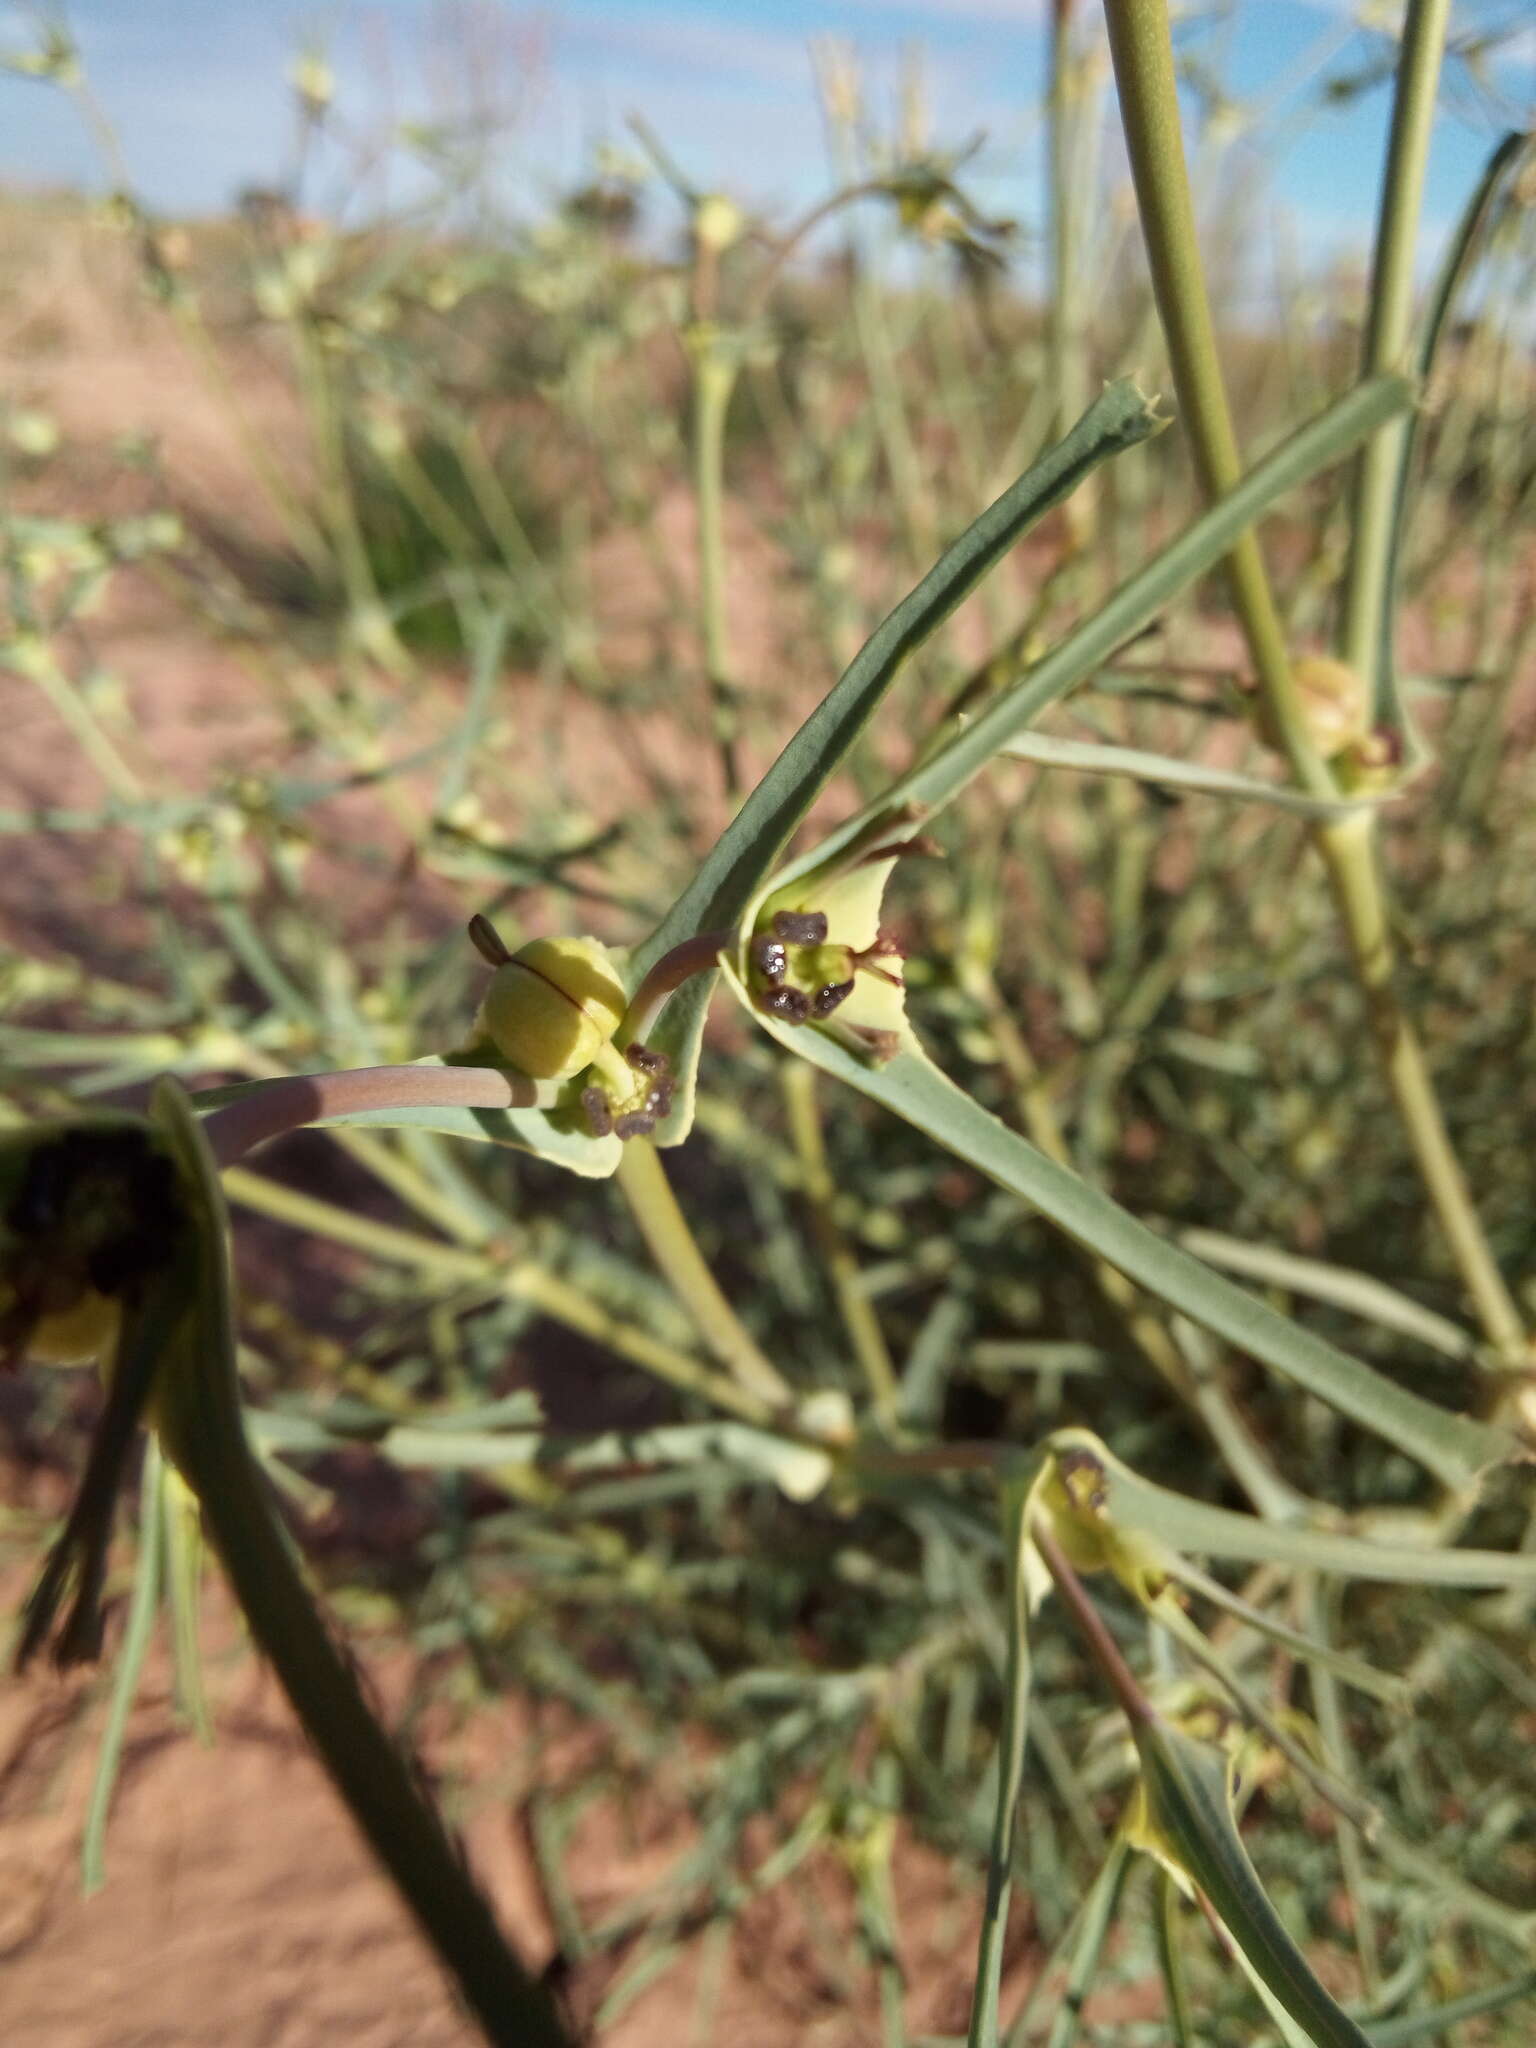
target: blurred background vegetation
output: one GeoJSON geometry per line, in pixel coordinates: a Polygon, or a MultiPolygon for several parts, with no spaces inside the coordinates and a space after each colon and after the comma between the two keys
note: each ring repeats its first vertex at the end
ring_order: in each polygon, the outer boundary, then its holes
{"type": "MultiPolygon", "coordinates": [[[[1037,217],[1007,220],[976,192],[973,137],[934,131],[916,59],[896,105],[868,92],[851,47],[817,49],[830,211],[811,230],[753,211],[751,165],[699,161],[689,135],[617,123],[579,179],[513,216],[486,195],[496,142],[474,118],[423,133],[339,134],[319,45],[293,71],[298,126],[318,147],[408,151],[432,190],[353,226],[312,208],[303,180],[247,190],[222,218],[16,192],[0,201],[4,606],[0,658],[0,1059],[11,1116],[127,1100],[164,1069],[200,1082],[411,1059],[462,1040],[480,991],[464,920],[633,941],[673,899],[731,811],[892,602],[1111,375],[1168,383],[1119,154],[1098,10],[1061,6],[1034,143],[1051,167],[1037,217]]],[[[446,1784],[454,1811],[515,1814],[579,2011],[615,2040],[675,2032],[894,2042],[963,2034],[991,1810],[1003,1640],[997,1531],[964,1487],[920,1505],[799,1504],[715,1458],[653,1471],[608,1450],[580,1478],[381,1456],[346,1441],[390,1417],[476,1427],[537,1412],[564,1438],[701,1417],[686,1376],[703,1347],[612,1190],[495,1148],[357,1130],[295,1137],[231,1175],[248,1392],[304,1448],[272,1461],[335,1609],[370,1654],[408,1649],[404,1725],[463,1728],[509,1692],[537,1705],[527,1744],[446,1784]]],[[[913,1018],[942,1067],[1131,1208],[1419,1392],[1464,1405],[1479,1344],[1368,1050],[1361,999],[1299,819],[1132,781],[1010,762],[989,773],[896,883],[913,1018]]],[[[666,1166],[720,1286],[793,1387],[863,1396],[870,1352],[897,1373],[907,1421],[936,1437],[1020,1442],[1083,1421],[1149,1478],[1238,1505],[1239,1481],[1145,1358],[1092,1270],[1008,1196],[868,1106],[824,1090],[717,1007],[693,1138],[666,1166]]],[[[1489,212],[1429,392],[1400,588],[1399,668],[1434,761],[1384,819],[1406,977],[1458,1152],[1503,1272],[1536,1316],[1536,529],[1536,166],[1526,154],[1489,212]]],[[[1316,1698],[1282,1655],[1237,1629],[1227,1645],[1276,1710],[1306,1717],[1426,1856],[1421,1868],[1373,1862],[1295,1774],[1264,1772],[1249,1811],[1266,1880],[1330,1986],[1382,2015],[1520,1975],[1536,1910],[1536,1666],[1523,1602],[1364,1585],[1333,1602],[1342,1641],[1417,1689],[1413,1714],[1316,1698]]],[[[946,705],[1007,682],[1191,516],[1196,495],[1177,431],[1121,457],[1015,553],[905,676],[824,819],[881,788],[946,705]]],[[[1013,2019],[1100,1867],[1130,1773],[1129,1748],[1072,1635],[1043,1621],[1004,2014],[1013,2019]]],[[[1076,695],[1052,730],[1274,777],[1246,710],[1246,655],[1212,581],[1076,695]]],[[[1245,452],[1256,457],[1350,382],[1359,351],[1362,277],[1290,247],[1275,317],[1227,324],[1225,358],[1245,452]]],[[[1218,8],[1180,33],[1207,262],[1219,299],[1271,242],[1265,115],[1228,90],[1218,8]]],[[[1315,1402],[1214,1348],[1208,1362],[1280,1481],[1343,1511],[1422,1505],[1416,1468],[1315,1402]]],[[[6,1555],[35,1557],[77,1462],[93,1390],[41,1374],[3,1389],[6,1555]]],[[[1292,644],[1322,648],[1347,539],[1347,499],[1333,476],[1286,504],[1265,541],[1292,644]]],[[[1077,2039],[1127,2047],[1169,2039],[1142,1876],[1131,1878],[1077,2039]]],[[[1446,88],[1495,140],[1530,112],[1505,103],[1518,9],[1457,8],[1446,88]]],[[[1391,68],[1390,28],[1345,22],[1300,87],[1301,121],[1391,68]]],[[[1260,2008],[1207,1944],[1200,2040],[1260,2039],[1260,2008]]],[[[89,123],[100,113],[68,42],[29,43],[23,62],[89,123]]],[[[1526,1518],[1513,1480],[1490,1492],[1472,1540],[1518,1546],[1526,1518]]],[[[1530,1999],[1436,2039],[1527,2040],[1530,1999]]],[[[1044,2000],[1011,2038],[1073,2039],[1069,2009],[1044,2000]]],[[[1362,232],[1367,241],[1379,166],[1347,162],[1362,232]]],[[[71,1708],[93,1744],[103,1693],[86,1687],[71,1708]]]]}

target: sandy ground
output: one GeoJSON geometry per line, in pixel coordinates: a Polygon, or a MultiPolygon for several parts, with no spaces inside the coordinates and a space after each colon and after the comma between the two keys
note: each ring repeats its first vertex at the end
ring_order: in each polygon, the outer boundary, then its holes
{"type": "MultiPolygon", "coordinates": [[[[107,1842],[105,1887],[82,1897],[78,1845],[105,1701],[103,1685],[40,1674],[0,1688],[0,2005],[7,2048],[299,2048],[329,2038],[373,2048],[460,2048],[476,2040],[397,1900],[355,1836],[268,1673],[246,1652],[222,1591],[209,1593],[204,1630],[217,1740],[205,1749],[176,1722],[164,1649],[154,1653],[129,1729],[107,1842]]],[[[850,2048],[881,2039],[875,1986],[853,1955],[851,1892],[843,1872],[814,1864],[803,1887],[749,1907],[722,1946],[704,1936],[599,2034],[618,2048],[694,2039],[761,2048],[792,2038],[850,2048]]],[[[508,1699],[426,1740],[424,1754],[438,1782],[463,1794],[462,1833],[468,1857],[525,1957],[542,1966],[556,1947],[525,1822],[535,1709],[508,1699]]],[[[896,1860],[896,1898],[908,1944],[908,2024],[916,2031],[963,2032],[978,1912],[974,1889],[958,1891],[943,1858],[905,1841],[896,1860]]],[[[653,1788],[623,1802],[599,1800],[571,1845],[564,1874],[584,1919],[599,1919],[655,1880],[690,1839],[677,1805],[653,1788]]],[[[538,1748],[543,1782],[570,1783],[596,1761],[594,1735],[542,1715],[538,1748]]],[[[579,1963],[565,1981],[572,2016],[590,2024],[626,1952],[579,1963]]],[[[380,1698],[398,1701],[409,1670],[399,1652],[369,1658],[369,1675],[380,1698]]],[[[1005,1981],[1010,2006],[1027,1986],[1035,1948],[1022,1926],[1005,1981]]]]}

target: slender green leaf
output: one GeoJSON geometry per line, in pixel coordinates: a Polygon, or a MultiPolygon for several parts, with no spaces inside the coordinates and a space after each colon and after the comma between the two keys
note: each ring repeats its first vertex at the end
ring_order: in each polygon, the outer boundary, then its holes
{"type": "Polygon", "coordinates": [[[1173,2048],[1199,2048],[1193,2029],[1183,1965],[1180,1918],[1181,1897],[1178,1886],[1171,1873],[1165,1870],[1160,1875],[1158,1900],[1154,1911],[1154,1928],[1173,2048]]]}
{"type": "Polygon", "coordinates": [[[1401,1677],[1383,1672],[1315,1636],[1290,1627],[1277,1617],[1255,1607],[1181,1555],[1163,1546],[1162,1554],[1170,1575],[1261,1635],[1293,1652],[1296,1656],[1354,1688],[1402,1711],[1411,1701],[1411,1689],[1401,1677]]]}
{"type": "MultiPolygon", "coordinates": [[[[629,976],[632,991],[663,953],[702,932],[735,927],[819,793],[836,774],[902,667],[1037,519],[1060,502],[1100,463],[1155,434],[1166,422],[1128,380],[1111,384],[1065,438],[1047,451],[948,548],[933,569],[886,618],[759,782],[657,929],[634,953],[629,976]]],[[[713,976],[700,975],[671,1000],[653,1042],[671,1058],[678,1084],[677,1103],[658,1140],[663,1144],[681,1143],[691,1125],[694,1079],[713,976]]]]}
{"type": "MultiPolygon", "coordinates": [[[[598,1139],[565,1116],[555,1119],[541,1108],[480,1109],[444,1105],[431,1107],[366,1109],[315,1119],[310,1128],[363,1127],[412,1130],[524,1150],[583,1177],[606,1178],[616,1171],[622,1154],[622,1141],[611,1135],[598,1139]]],[[[274,1081],[257,1080],[197,1091],[190,1097],[197,1111],[206,1112],[274,1087],[274,1081]]],[[[432,1056],[410,1063],[417,1068],[437,1068],[467,1064],[498,1065],[493,1051],[484,1062],[457,1055],[447,1058],[432,1056]]]]}
{"type": "Polygon", "coordinates": [[[488,607],[464,599],[459,605],[460,618],[470,650],[470,675],[464,710],[456,729],[444,742],[445,759],[433,806],[435,817],[447,817],[468,788],[472,766],[493,709],[496,683],[500,680],[504,653],[511,629],[513,608],[509,599],[488,607]]]}
{"type": "Polygon", "coordinates": [[[1145,1227],[1105,1194],[1044,1155],[963,1092],[911,1043],[883,1067],[865,1061],[813,1026],[789,1027],[758,1010],[733,967],[726,972],[731,990],[773,1038],[908,1121],[987,1176],[1033,1205],[1070,1238],[1202,1327],[1256,1358],[1401,1449],[1451,1486],[1467,1486],[1481,1470],[1514,1454],[1515,1441],[1503,1430],[1434,1406],[1281,1316],[1145,1227]]]}
{"type": "Polygon", "coordinates": [[[1463,2022],[1523,2000],[1536,2000],[1536,1969],[1502,1984],[1471,1993],[1426,2011],[1376,2023],[1367,2032],[1372,2048],[1413,2048],[1413,2044],[1438,2037],[1463,2022]]]}
{"type": "Polygon", "coordinates": [[[1178,1229],[1178,1239],[1191,1253],[1207,1263],[1340,1308],[1364,1320],[1412,1338],[1452,1359],[1467,1360],[1476,1356],[1477,1342],[1469,1332],[1372,1276],[1268,1246],[1254,1245],[1219,1232],[1201,1228],[1178,1229]]]}
{"type": "Polygon", "coordinates": [[[1092,1883],[1052,1953],[1045,1962],[1007,2038],[1006,2048],[1020,2048],[1032,2036],[1034,2010],[1063,1953],[1067,1961],[1066,1975],[1053,2017],[1047,2048],[1069,2048],[1087,1994],[1096,1975],[1132,1854],[1123,1829],[1117,1831],[1092,1883]]]}
{"type": "Polygon", "coordinates": [[[203,1745],[213,1741],[213,1726],[204,1685],[199,1628],[203,1543],[201,1514],[196,1497],[174,1467],[162,1461],[159,1493],[166,1548],[165,1576],[171,1612],[175,1685],[178,1707],[203,1745]]]}
{"type": "Polygon", "coordinates": [[[139,1539],[127,1619],[114,1668],[111,1698],[93,1775],[83,1833],[81,1853],[82,1888],[88,1897],[105,1882],[105,1835],[128,1722],[152,1636],[160,1585],[162,1530],[160,1487],[163,1468],[156,1443],[150,1438],[141,1474],[139,1539]]]}
{"type": "Polygon", "coordinates": [[[1225,1757],[1159,1717],[1135,1726],[1149,1817],[1164,1852],[1198,1885],[1261,1982],[1318,2048],[1371,2048],[1366,2035],[1326,1992],[1276,1914],[1245,1851],[1231,1813],[1225,1757]]]}
{"type": "Polygon", "coordinates": [[[518,1465],[587,1472],[639,1466],[704,1466],[770,1481],[793,1499],[808,1499],[821,1490],[834,1470],[829,1454],[816,1446],[731,1421],[676,1425],[567,1440],[532,1430],[455,1427],[447,1421],[400,1423],[380,1413],[372,1427],[338,1427],[326,1417],[269,1411],[249,1417],[250,1436],[262,1452],[313,1455],[362,1442],[400,1468],[424,1470],[491,1470],[518,1465]]]}
{"type": "Polygon", "coordinates": [[[959,730],[947,744],[898,781],[888,792],[786,868],[776,882],[792,881],[840,850],[882,812],[909,805],[929,814],[953,799],[1017,734],[1109,660],[1122,645],[1144,629],[1175,596],[1224,557],[1234,540],[1279,498],[1340,459],[1384,421],[1411,403],[1412,387],[1403,379],[1387,377],[1363,382],[1280,445],[1114,594],[1106,604],[959,730]]]}
{"type": "Polygon", "coordinates": [[[1054,1449],[1086,1450],[1103,1468],[1104,1513],[1117,1527],[1150,1535],[1177,1549],[1237,1561],[1272,1562],[1382,1583],[1413,1583],[1481,1589],[1536,1585],[1536,1553],[1392,1544],[1316,1529],[1276,1523],[1193,1500],[1157,1485],[1129,1469],[1087,1430],[1064,1430],[1050,1439],[1054,1449]]]}
{"type": "Polygon", "coordinates": [[[1358,809],[1375,809],[1403,794],[1401,782],[1384,792],[1359,796],[1317,797],[1291,787],[1149,751],[1036,733],[1016,734],[999,749],[1000,756],[1043,766],[1148,782],[1158,786],[1273,806],[1306,817],[1338,817],[1358,809]]]}
{"type": "MultiPolygon", "coordinates": [[[[1447,322],[1465,276],[1480,248],[1501,187],[1524,155],[1536,148],[1532,135],[1514,132],[1505,135],[1492,151],[1446,249],[1425,316],[1415,367],[1418,388],[1427,389],[1447,322]]],[[[1395,648],[1399,572],[1410,499],[1409,482],[1418,435],[1417,414],[1401,436],[1394,482],[1392,523],[1377,631],[1379,652],[1376,718],[1406,736],[1409,763],[1421,757],[1422,751],[1408,719],[1396,673],[1395,648]]]]}
{"type": "Polygon", "coordinates": [[[491,2041],[569,2048],[569,2037],[548,1991],[512,1953],[435,1810],[423,1800],[415,1776],[368,1707],[354,1670],[312,1602],[245,1436],[236,1369],[226,1215],[217,1170],[189,1096],[177,1081],[165,1079],[151,1097],[151,1118],[177,1162],[196,1243],[196,1304],[163,1358],[159,1380],[161,1438],[202,1503],[213,1538],[254,1638],[270,1661],[340,1795],[491,2041]]]}
{"type": "Polygon", "coordinates": [[[998,1779],[974,1991],[967,2040],[969,2048],[995,2048],[998,2040],[998,2005],[1018,1813],[1028,1726],[1031,1667],[1028,1637],[1028,1590],[1024,1562],[1027,1502],[1031,1488],[1017,1479],[1003,1490],[1007,1573],[1007,1644],[1002,1722],[998,1740],[998,1779]]]}

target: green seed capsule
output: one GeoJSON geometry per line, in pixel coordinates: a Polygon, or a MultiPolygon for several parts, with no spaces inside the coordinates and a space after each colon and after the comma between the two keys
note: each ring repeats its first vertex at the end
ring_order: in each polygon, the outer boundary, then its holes
{"type": "Polygon", "coordinates": [[[601,942],[586,937],[532,940],[495,971],[482,1003],[479,1024],[506,1063],[533,1079],[566,1079],[584,1070],[613,1035],[627,1007],[626,993],[601,942]]]}

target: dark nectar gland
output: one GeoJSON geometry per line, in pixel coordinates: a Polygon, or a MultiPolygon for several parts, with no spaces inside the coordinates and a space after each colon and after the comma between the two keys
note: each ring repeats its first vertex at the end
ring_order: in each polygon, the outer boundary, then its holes
{"type": "Polygon", "coordinates": [[[761,998],[761,1006],[766,1012],[789,1024],[803,1024],[811,1016],[811,998],[799,989],[784,986],[768,989],[761,998]]]}
{"type": "Polygon", "coordinates": [[[752,965],[763,979],[774,985],[782,983],[787,972],[787,949],[783,940],[767,932],[757,934],[752,940],[749,951],[752,965]]]}
{"type": "Polygon", "coordinates": [[[827,942],[829,928],[826,914],[820,911],[796,912],[782,910],[775,913],[772,922],[774,935],[785,944],[817,946],[827,942]]]}

